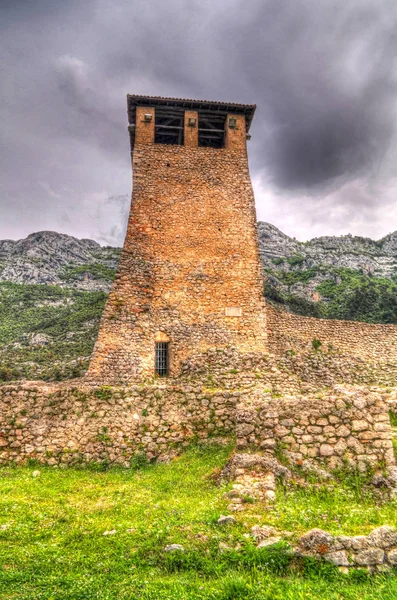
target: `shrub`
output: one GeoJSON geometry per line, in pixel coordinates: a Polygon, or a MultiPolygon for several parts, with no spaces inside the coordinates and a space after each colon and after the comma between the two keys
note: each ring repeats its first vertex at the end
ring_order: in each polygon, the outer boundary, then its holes
{"type": "Polygon", "coordinates": [[[96,390],[95,389],[94,395],[98,398],[102,400],[107,400],[111,399],[113,391],[111,386],[102,386],[102,387],[96,390]]]}
{"type": "Polygon", "coordinates": [[[135,454],[130,458],[130,467],[135,470],[139,470],[144,468],[148,466],[149,462],[145,453],[143,452],[139,452],[135,454]]]}
{"type": "Polygon", "coordinates": [[[315,351],[318,351],[322,344],[320,340],[318,338],[314,338],[312,341],[312,346],[315,351]]]}

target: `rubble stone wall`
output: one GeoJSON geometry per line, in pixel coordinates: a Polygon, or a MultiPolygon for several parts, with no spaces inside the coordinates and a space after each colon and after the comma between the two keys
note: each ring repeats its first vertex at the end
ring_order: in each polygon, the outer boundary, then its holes
{"type": "Polygon", "coordinates": [[[195,438],[205,439],[212,436],[233,435],[235,430],[235,407],[240,394],[223,391],[206,391],[200,386],[171,386],[167,388],[159,385],[125,388],[113,388],[107,387],[89,388],[25,384],[25,385],[0,385],[0,462],[23,462],[31,458],[50,465],[62,463],[68,464],[106,461],[127,466],[137,454],[143,453],[150,459],[163,456],[185,445],[195,438]]]}
{"type": "Polygon", "coordinates": [[[370,363],[359,357],[324,348],[317,351],[310,346],[303,351],[297,353],[288,351],[282,356],[260,352],[246,353],[242,354],[232,347],[210,349],[205,352],[191,355],[181,366],[181,379],[199,379],[206,382],[211,386],[229,389],[238,387],[249,388],[260,385],[264,388],[279,396],[308,393],[330,388],[339,383],[361,385],[361,384],[393,387],[397,385],[397,362],[393,365],[381,362],[370,363]]]}
{"type": "Polygon", "coordinates": [[[197,381],[193,383],[123,387],[68,387],[64,385],[26,384],[0,386],[0,462],[23,462],[30,458],[49,464],[106,461],[127,466],[136,455],[142,453],[150,459],[160,458],[185,446],[193,440],[237,435],[237,447],[246,451],[252,449],[277,457],[280,451],[292,462],[299,464],[306,460],[314,460],[331,469],[341,466],[346,461],[363,469],[369,466],[394,464],[391,427],[386,396],[364,387],[335,387],[331,391],[303,396],[280,397],[263,389],[262,384],[242,379],[239,388],[209,388],[197,381]]]}
{"type": "Polygon", "coordinates": [[[305,317],[277,310],[268,305],[266,309],[267,315],[268,340],[269,350],[277,355],[282,355],[288,350],[299,350],[311,348],[313,339],[320,339],[321,347],[325,349],[330,346],[345,354],[359,357],[370,362],[379,361],[397,365],[397,325],[371,324],[349,321],[319,319],[310,317],[305,317]]]}
{"type": "Polygon", "coordinates": [[[260,395],[245,400],[238,406],[236,431],[237,435],[237,447],[241,450],[253,448],[272,453],[281,453],[294,464],[301,465],[308,460],[318,462],[330,469],[340,468],[346,463],[357,466],[364,471],[369,466],[375,467],[380,464],[387,466],[395,464],[392,440],[392,433],[388,410],[388,405],[382,395],[363,387],[359,388],[337,386],[326,393],[307,396],[285,397],[276,399],[260,395]]]}
{"type": "Polygon", "coordinates": [[[382,526],[371,531],[369,535],[345,536],[334,536],[329,533],[319,529],[314,529],[303,535],[300,539],[296,553],[301,556],[311,556],[328,561],[346,571],[350,568],[358,568],[365,567],[377,571],[383,571],[397,566],[397,532],[391,526],[382,526]]]}

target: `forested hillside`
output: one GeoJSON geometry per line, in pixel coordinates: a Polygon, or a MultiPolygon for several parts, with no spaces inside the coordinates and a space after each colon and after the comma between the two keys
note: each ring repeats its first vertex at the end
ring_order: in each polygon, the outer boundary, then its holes
{"type": "Polygon", "coordinates": [[[5,240],[0,242],[0,381],[18,378],[57,380],[80,376],[85,372],[98,330],[100,317],[117,267],[120,254],[120,248],[102,247],[93,240],[81,240],[54,232],[38,232],[18,241],[5,240]]]}
{"type": "Polygon", "coordinates": [[[258,227],[261,257],[264,269],[265,285],[265,293],[268,299],[286,310],[299,314],[323,318],[353,320],[375,323],[397,323],[397,231],[378,241],[349,235],[337,237],[321,237],[303,243],[287,236],[271,224],[259,222],[258,227]]]}

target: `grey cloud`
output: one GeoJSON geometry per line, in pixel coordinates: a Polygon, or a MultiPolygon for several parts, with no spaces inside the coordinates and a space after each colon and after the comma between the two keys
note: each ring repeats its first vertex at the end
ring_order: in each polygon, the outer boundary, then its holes
{"type": "Polygon", "coordinates": [[[253,125],[249,159],[256,186],[259,217],[267,219],[267,195],[280,197],[278,212],[273,213],[277,225],[283,228],[283,215],[288,213],[291,228],[296,214],[296,235],[305,236],[323,223],[324,233],[341,233],[351,224],[359,233],[377,218],[373,236],[388,232],[389,220],[379,214],[380,207],[390,207],[396,169],[396,84],[397,6],[394,0],[250,0],[168,0],[115,0],[7,2],[0,5],[2,82],[0,160],[0,237],[24,235],[34,229],[58,227],[67,232],[121,244],[125,225],[126,203],[114,199],[130,193],[131,181],[125,102],[126,92],[226,100],[259,104],[253,125]],[[354,216],[358,209],[363,217],[359,223],[354,216]]]}

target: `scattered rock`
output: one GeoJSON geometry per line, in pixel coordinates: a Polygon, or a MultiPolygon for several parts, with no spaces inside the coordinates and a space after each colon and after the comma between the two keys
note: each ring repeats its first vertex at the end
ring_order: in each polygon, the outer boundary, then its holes
{"type": "Polygon", "coordinates": [[[232,549],[229,545],[223,542],[220,542],[219,544],[219,548],[220,552],[224,552],[229,551],[232,549]]]}
{"type": "Polygon", "coordinates": [[[262,526],[256,525],[252,527],[251,532],[252,537],[254,537],[257,541],[261,541],[267,538],[274,537],[277,533],[274,527],[270,526],[262,526]]]}
{"type": "Polygon", "coordinates": [[[38,470],[36,470],[32,472],[32,477],[34,477],[35,478],[40,476],[41,474],[42,473],[38,470]]]}
{"type": "Polygon", "coordinates": [[[166,545],[164,549],[165,552],[183,552],[185,551],[183,546],[179,544],[168,544],[170,545],[166,545]]]}
{"type": "Polygon", "coordinates": [[[105,536],[109,536],[109,535],[111,536],[116,534],[118,532],[114,529],[112,530],[111,530],[103,532],[104,537],[105,536]]]}
{"type": "Polygon", "coordinates": [[[235,518],[231,515],[221,515],[218,520],[217,523],[219,525],[229,525],[236,524],[237,522],[235,518]]]}

